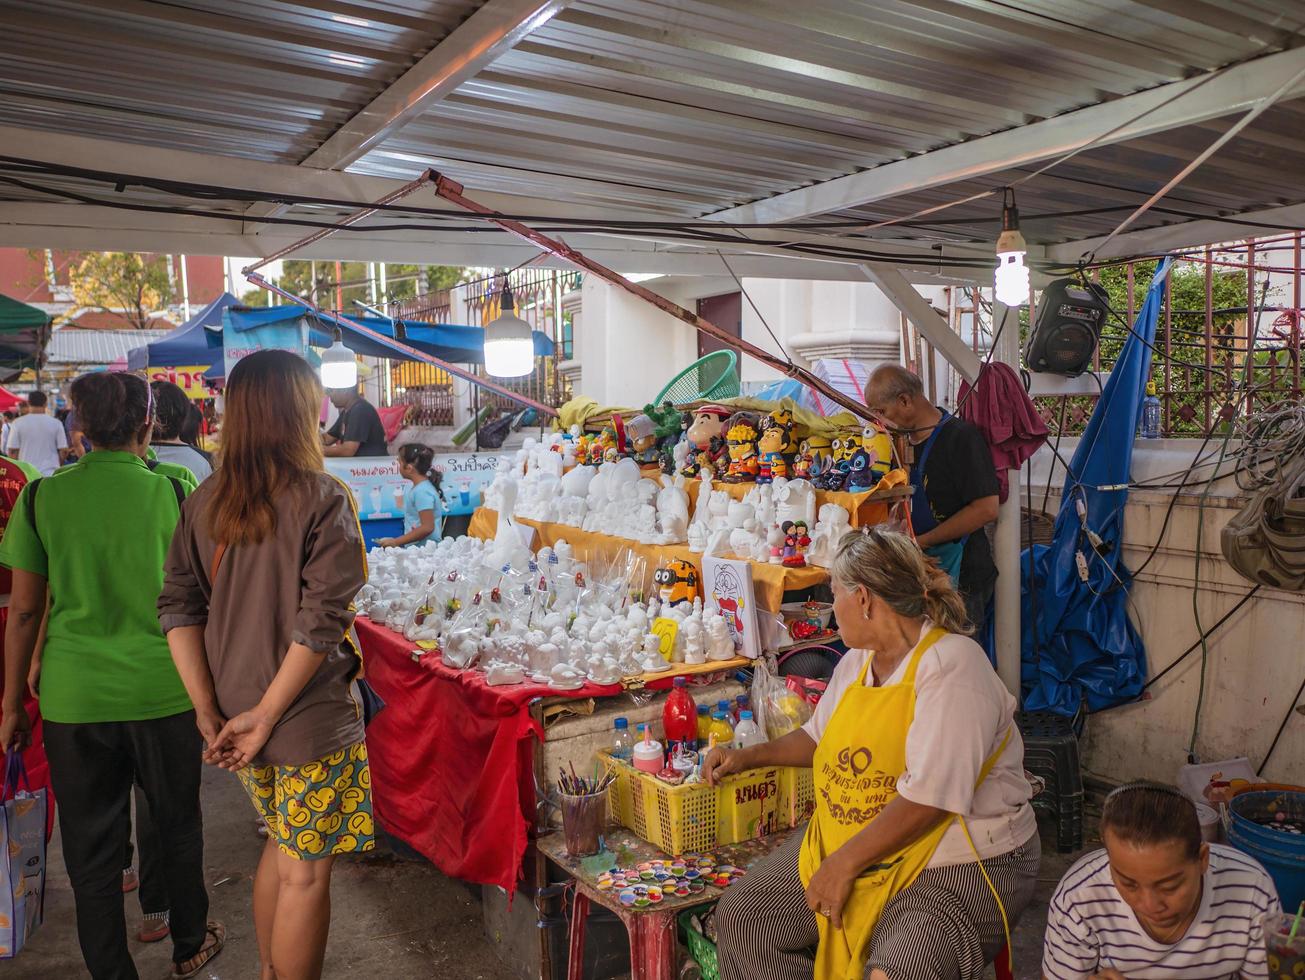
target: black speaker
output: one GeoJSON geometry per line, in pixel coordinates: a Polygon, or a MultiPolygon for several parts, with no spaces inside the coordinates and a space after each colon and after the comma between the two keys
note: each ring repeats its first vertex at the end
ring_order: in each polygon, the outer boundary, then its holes
{"type": "Polygon", "coordinates": [[[1090,367],[1109,308],[1108,296],[1105,289],[1097,283],[1085,283],[1069,278],[1054,280],[1042,293],[1036,324],[1028,337],[1024,352],[1025,365],[1032,371],[1058,374],[1072,377],[1080,375],[1090,367]]]}

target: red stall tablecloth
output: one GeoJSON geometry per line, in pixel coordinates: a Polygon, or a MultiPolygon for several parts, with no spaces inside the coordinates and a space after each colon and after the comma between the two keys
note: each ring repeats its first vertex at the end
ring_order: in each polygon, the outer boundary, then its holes
{"type": "Polygon", "coordinates": [[[386,831],[411,845],[450,877],[481,884],[498,885],[513,894],[519,877],[535,807],[532,756],[534,738],[544,740],[544,732],[529,714],[529,703],[540,696],[585,698],[618,694],[622,687],[591,685],[566,693],[535,685],[489,687],[481,673],[457,671],[436,662],[429,666],[413,662],[413,644],[401,636],[360,616],[356,624],[368,682],[386,705],[372,720],[366,732],[375,815],[386,831]]]}

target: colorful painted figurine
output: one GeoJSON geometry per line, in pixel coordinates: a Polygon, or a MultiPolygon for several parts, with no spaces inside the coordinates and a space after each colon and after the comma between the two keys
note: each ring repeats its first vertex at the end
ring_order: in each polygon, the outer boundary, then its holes
{"type": "Polygon", "coordinates": [[[814,457],[810,447],[810,440],[802,440],[798,452],[793,464],[793,478],[798,479],[811,479],[811,469],[814,457]]]}
{"type": "Polygon", "coordinates": [[[818,488],[829,491],[844,491],[851,468],[851,460],[862,447],[860,434],[837,437],[831,444],[832,460],[828,469],[823,471],[818,483],[818,488]]]}
{"type": "Polygon", "coordinates": [[[695,467],[692,472],[684,472],[685,476],[696,476],[703,465],[710,465],[719,473],[721,468],[719,464],[725,451],[725,434],[726,422],[732,414],[732,409],[712,403],[700,407],[694,411],[693,420],[685,434],[697,451],[690,456],[690,464],[685,468],[695,467]],[[702,453],[708,453],[708,459],[705,464],[701,458],[702,453]]]}
{"type": "Polygon", "coordinates": [[[892,468],[892,461],[893,449],[891,437],[884,431],[873,425],[867,425],[862,431],[862,445],[870,457],[870,469],[874,476],[875,484],[889,473],[892,468]]]}
{"type": "Polygon", "coordinates": [[[656,463],[658,439],[656,422],[647,414],[640,414],[631,419],[626,425],[626,433],[630,443],[632,458],[642,465],[656,463]]]}
{"type": "Polygon", "coordinates": [[[861,492],[869,490],[878,482],[871,468],[871,457],[863,448],[857,450],[849,462],[849,468],[844,488],[849,492],[861,492]]]}
{"type": "Polygon", "coordinates": [[[700,585],[701,581],[700,573],[695,565],[685,559],[674,559],[656,570],[653,578],[661,602],[667,606],[685,603],[691,604],[701,597],[700,585]]]}
{"type": "Polygon", "coordinates": [[[806,561],[805,554],[811,543],[806,522],[800,520],[795,522],[785,521],[782,527],[785,534],[782,563],[785,567],[806,567],[806,561]]]}
{"type": "Polygon", "coordinates": [[[787,456],[793,452],[793,436],[794,422],[790,412],[783,410],[777,410],[765,417],[761,423],[761,432],[757,447],[759,455],[759,471],[755,482],[761,484],[771,483],[776,478],[786,478],[789,473],[787,456]]]}
{"type": "Polygon", "coordinates": [[[746,413],[738,413],[730,419],[729,426],[726,435],[728,445],[729,463],[725,474],[722,479],[729,483],[755,482],[760,466],[757,450],[757,430],[754,418],[746,413]]]}

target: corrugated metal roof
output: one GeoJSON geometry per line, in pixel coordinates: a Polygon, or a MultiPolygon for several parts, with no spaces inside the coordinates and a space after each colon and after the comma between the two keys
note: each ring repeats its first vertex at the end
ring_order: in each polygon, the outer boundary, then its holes
{"type": "Polygon", "coordinates": [[[122,358],[131,350],[158,340],[172,332],[165,330],[83,330],[63,328],[54,331],[47,349],[47,363],[51,366],[86,366],[109,365],[122,358]]]}
{"type": "MultiPolygon", "coordinates": [[[[355,172],[409,178],[433,166],[469,188],[574,205],[577,217],[619,212],[696,217],[1094,105],[1280,49],[1305,25],[1304,0],[654,0],[578,0],[350,167],[355,172]]],[[[193,0],[165,5],[135,0],[7,0],[0,40],[0,123],[285,163],[300,161],[476,9],[478,0],[391,0],[369,4],[299,0],[193,0]]],[[[1025,234],[1035,243],[1073,240],[1105,231],[1227,127],[1219,120],[1092,151],[1020,188],[1025,216],[1118,205],[1119,212],[1033,220],[1025,234]]],[[[1269,111],[1164,202],[1202,215],[1303,201],[1305,99],[1269,111]]],[[[847,215],[870,223],[1011,181],[1023,172],[1009,171],[855,208],[847,215]]],[[[989,199],[938,216],[967,222],[886,228],[887,238],[990,240],[997,209],[989,199]]],[[[133,186],[115,200],[194,204],[133,186]]],[[[1137,223],[1140,229],[1181,219],[1156,210],[1137,223]]],[[[4,186],[3,200],[41,200],[39,195],[4,186]]],[[[329,209],[292,209],[283,216],[329,216],[329,209]]],[[[205,200],[205,208],[240,211],[239,203],[205,200]]],[[[41,183],[88,188],[80,181],[42,177],[41,183]]],[[[12,150],[39,157],[39,145],[12,150]]]]}

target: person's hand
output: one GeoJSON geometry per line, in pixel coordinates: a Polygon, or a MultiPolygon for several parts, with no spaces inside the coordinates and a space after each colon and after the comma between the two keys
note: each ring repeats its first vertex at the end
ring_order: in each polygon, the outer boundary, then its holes
{"type": "Polygon", "coordinates": [[[0,721],[0,749],[9,750],[22,751],[32,744],[32,724],[25,707],[21,705],[11,706],[6,705],[3,710],[3,717],[0,721]]]}
{"type": "Polygon", "coordinates": [[[34,699],[39,699],[39,690],[41,671],[41,661],[34,658],[29,669],[28,677],[27,681],[29,694],[34,699]]]}
{"type": "Polygon", "coordinates": [[[841,913],[852,891],[857,875],[838,857],[838,852],[834,852],[820,864],[806,889],[806,900],[809,908],[817,915],[826,917],[834,929],[842,929],[841,913]]]}
{"type": "Polygon", "coordinates": [[[237,715],[226,722],[205,754],[205,761],[235,772],[249,765],[266,743],[276,722],[256,708],[237,715]]]}
{"type": "Polygon", "coordinates": [[[386,548],[395,546],[395,538],[382,538],[376,539],[375,544],[378,547],[386,548]]]}
{"type": "Polygon", "coordinates": [[[196,723],[204,744],[202,759],[210,764],[219,764],[220,754],[215,751],[218,740],[227,720],[216,708],[200,709],[196,708],[196,723]]]}
{"type": "Polygon", "coordinates": [[[728,775],[742,771],[744,767],[741,763],[737,751],[715,746],[708,754],[702,764],[702,778],[710,786],[715,786],[718,781],[728,775]]]}

